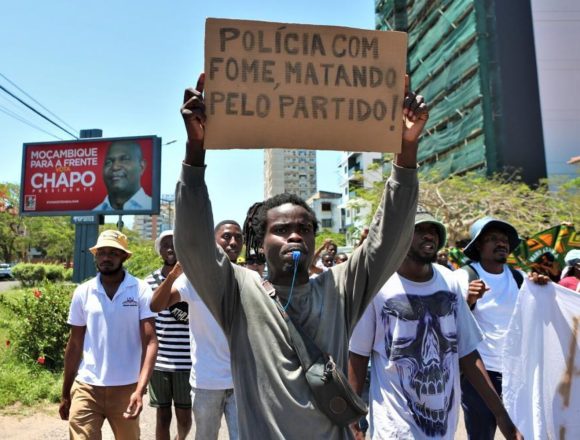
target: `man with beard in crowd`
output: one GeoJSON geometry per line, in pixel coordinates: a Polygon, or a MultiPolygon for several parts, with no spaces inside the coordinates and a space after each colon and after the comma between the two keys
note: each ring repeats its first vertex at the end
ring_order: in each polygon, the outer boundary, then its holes
{"type": "Polygon", "coordinates": [[[62,420],[69,420],[70,439],[100,438],[102,423],[107,419],[117,439],[136,440],[140,438],[139,417],[143,405],[142,398],[154,366],[157,350],[157,342],[154,323],[155,314],[150,310],[151,290],[147,283],[134,277],[124,270],[123,263],[131,256],[126,236],[119,231],[107,230],[99,235],[96,245],[89,249],[95,257],[98,275],[75,288],[71,304],[68,321],[71,331],[65,353],[63,386],[59,412],[62,420]]]}
{"type": "MultiPolygon", "coordinates": [[[[471,260],[469,264],[455,271],[454,275],[459,283],[466,301],[485,338],[477,347],[489,376],[497,392],[501,397],[502,389],[502,352],[510,319],[513,313],[520,287],[523,281],[524,274],[506,264],[508,255],[518,246],[520,239],[516,230],[512,225],[504,221],[484,216],[473,224],[470,230],[471,240],[462,251],[471,260]]],[[[499,422],[469,381],[463,378],[461,383],[462,393],[462,403],[466,429],[470,438],[492,440],[499,422]]],[[[532,273],[530,277],[533,282],[545,285],[549,280],[548,276],[532,273]]]]}
{"type": "MultiPolygon", "coordinates": [[[[457,426],[460,404],[460,372],[475,388],[497,419],[503,434],[508,438],[521,438],[505,409],[487,374],[476,348],[483,337],[463,298],[461,290],[449,269],[434,263],[438,252],[446,243],[446,228],[429,213],[419,208],[415,220],[415,228],[411,246],[403,263],[378,293],[355,328],[350,343],[349,368],[349,380],[357,393],[362,394],[369,358],[372,354],[370,390],[370,438],[393,439],[435,438],[453,440],[457,426]]],[[[353,424],[356,438],[364,438],[360,424],[353,424]]]]}

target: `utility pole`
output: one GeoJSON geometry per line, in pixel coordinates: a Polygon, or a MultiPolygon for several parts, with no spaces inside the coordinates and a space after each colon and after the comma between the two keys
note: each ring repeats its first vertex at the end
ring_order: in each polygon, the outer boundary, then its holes
{"type": "MultiPolygon", "coordinates": [[[[75,236],[73,276],[72,279],[74,283],[79,283],[96,275],[96,270],[93,255],[88,249],[96,244],[98,234],[99,224],[103,224],[104,216],[100,215],[88,215],[86,216],[73,216],[71,219],[73,224],[75,224],[75,236]]],[[[102,130],[98,129],[85,129],[80,131],[80,137],[81,139],[102,137],[102,130]]]]}

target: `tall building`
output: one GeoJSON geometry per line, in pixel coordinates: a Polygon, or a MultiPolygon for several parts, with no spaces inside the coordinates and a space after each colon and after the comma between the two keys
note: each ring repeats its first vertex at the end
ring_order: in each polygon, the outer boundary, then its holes
{"type": "Polygon", "coordinates": [[[425,96],[431,107],[430,118],[420,146],[419,159],[423,170],[436,170],[442,177],[471,170],[481,170],[489,174],[510,169],[520,169],[525,182],[534,183],[546,175],[546,169],[531,9],[529,1],[481,0],[460,0],[438,1],[416,0],[376,0],[376,28],[382,30],[399,30],[408,32],[408,67],[412,88],[425,96]]]}
{"type": "Polygon", "coordinates": [[[266,149],[264,152],[264,197],[267,198],[286,192],[295,194],[304,199],[306,199],[316,192],[316,150],[290,149],[266,149]]]}
{"type": "Polygon", "coordinates": [[[534,26],[534,33],[542,113],[542,118],[547,166],[548,176],[555,176],[577,177],[578,164],[573,166],[572,157],[580,155],[580,10],[580,2],[567,0],[531,0],[534,26]]]}
{"type": "Polygon", "coordinates": [[[342,195],[339,193],[324,191],[318,191],[306,200],[306,202],[314,211],[319,222],[319,226],[321,230],[329,230],[330,232],[337,233],[343,232],[341,220],[341,213],[342,195]]]}
{"type": "Polygon", "coordinates": [[[147,215],[135,215],[134,217],[132,229],[139,234],[140,237],[144,239],[153,239],[153,236],[157,237],[156,225],[154,225],[153,218],[155,216],[147,215]]]}
{"type": "Polygon", "coordinates": [[[374,183],[382,179],[383,173],[382,160],[382,153],[376,152],[345,152],[342,157],[340,165],[343,177],[341,182],[342,202],[340,206],[341,212],[341,231],[347,234],[347,244],[357,244],[360,230],[368,225],[367,220],[371,213],[370,208],[360,197],[357,197],[357,189],[362,188],[368,188],[372,187],[374,183]]]}
{"type": "Polygon", "coordinates": [[[174,194],[166,194],[161,196],[160,201],[160,211],[159,215],[138,215],[134,216],[133,226],[133,230],[139,233],[142,238],[155,240],[160,233],[166,230],[173,229],[175,214],[174,194]]]}

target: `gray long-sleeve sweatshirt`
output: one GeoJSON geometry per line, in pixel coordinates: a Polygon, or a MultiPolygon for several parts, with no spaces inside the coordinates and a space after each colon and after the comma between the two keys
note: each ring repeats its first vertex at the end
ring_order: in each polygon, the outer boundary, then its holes
{"type": "MultiPolygon", "coordinates": [[[[234,386],[237,403],[240,439],[343,439],[352,437],[350,430],[334,425],[316,406],[298,358],[291,344],[287,326],[272,300],[266,293],[256,272],[231,264],[224,252],[215,243],[212,209],[204,179],[205,167],[192,167],[184,164],[176,189],[176,218],[174,242],[178,258],[186,275],[225,332],[230,347],[234,386]]],[[[406,254],[412,238],[418,193],[417,170],[393,167],[392,175],[386,183],[382,201],[370,226],[368,237],[347,262],[333,267],[306,284],[295,286],[288,313],[294,322],[299,324],[323,351],[331,354],[340,369],[346,371],[348,355],[348,341],[356,323],[373,297],[400,265],[406,254]]],[[[276,285],[276,290],[284,305],[289,293],[289,287],[276,285]]]]}

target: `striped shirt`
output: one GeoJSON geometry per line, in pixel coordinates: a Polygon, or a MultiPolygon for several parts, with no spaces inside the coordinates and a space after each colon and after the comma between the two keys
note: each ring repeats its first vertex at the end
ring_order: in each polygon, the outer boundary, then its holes
{"type": "MultiPolygon", "coordinates": [[[[167,309],[159,312],[156,318],[156,332],[158,340],[158,352],[155,366],[155,370],[164,371],[191,370],[191,363],[189,334],[188,311],[188,306],[186,302],[180,302],[167,309]]],[[[151,287],[153,291],[158,287],[165,278],[161,272],[160,268],[149,275],[145,280],[151,287]]]]}

